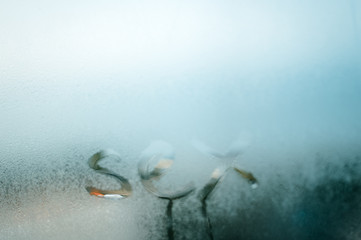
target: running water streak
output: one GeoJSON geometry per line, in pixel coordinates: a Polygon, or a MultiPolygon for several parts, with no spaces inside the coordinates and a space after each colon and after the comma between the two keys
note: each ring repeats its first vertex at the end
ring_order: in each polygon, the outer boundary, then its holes
{"type": "Polygon", "coordinates": [[[173,201],[187,196],[196,189],[195,188],[192,182],[188,184],[182,188],[174,191],[168,191],[160,190],[154,185],[153,180],[159,180],[161,176],[165,174],[166,170],[169,169],[173,162],[173,159],[169,159],[174,157],[174,151],[172,147],[167,143],[163,142],[154,142],[142,153],[141,160],[138,165],[138,172],[140,176],[143,185],[145,189],[157,197],[161,199],[169,200],[166,211],[167,219],[167,232],[169,240],[173,240],[174,238],[173,220],[172,211],[173,205],[173,201]],[[160,158],[160,159],[153,169],[150,166],[150,162],[156,158],[160,158]],[[168,147],[168,155],[166,150],[168,147]]]}

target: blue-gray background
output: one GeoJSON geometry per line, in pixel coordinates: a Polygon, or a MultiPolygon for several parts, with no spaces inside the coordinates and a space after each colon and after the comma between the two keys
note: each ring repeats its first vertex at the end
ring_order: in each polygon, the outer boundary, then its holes
{"type": "MultiPolygon", "coordinates": [[[[265,179],[271,175],[267,170],[270,165],[279,170],[278,175],[289,175],[302,164],[304,178],[315,179],[318,173],[314,166],[317,154],[326,155],[334,165],[344,156],[352,158],[358,154],[361,137],[361,2],[356,0],[288,1],[113,1],[14,1],[0,1],[0,160],[4,174],[20,171],[22,176],[11,181],[6,177],[1,178],[3,185],[20,186],[35,173],[25,170],[31,165],[53,164],[60,167],[76,159],[82,159],[85,169],[86,159],[100,148],[112,148],[124,155],[133,169],[138,156],[150,142],[160,139],[170,142],[184,159],[183,169],[201,173],[201,163],[190,142],[196,138],[223,152],[235,139],[247,143],[242,163],[265,179]],[[191,170],[189,163],[200,168],[191,170]]],[[[8,236],[20,236],[17,230],[8,230],[8,236]]],[[[19,188],[26,193],[27,187],[19,188]]],[[[11,200],[8,206],[15,206],[11,200]]]]}

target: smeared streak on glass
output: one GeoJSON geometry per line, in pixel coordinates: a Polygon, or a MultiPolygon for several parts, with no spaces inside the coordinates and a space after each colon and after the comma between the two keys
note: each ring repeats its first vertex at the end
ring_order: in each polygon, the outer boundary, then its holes
{"type": "Polygon", "coordinates": [[[201,208],[203,217],[206,219],[206,231],[209,238],[209,239],[213,240],[214,238],[213,239],[212,225],[209,217],[207,211],[207,203],[206,201],[209,196],[220,181],[224,174],[219,168],[216,168],[213,172],[211,178],[203,188],[200,192],[199,195],[200,201],[201,199],[202,206],[201,208]]]}
{"type": "Polygon", "coordinates": [[[235,158],[241,154],[242,153],[242,149],[245,145],[246,144],[240,141],[236,141],[232,143],[225,153],[218,152],[197,139],[192,139],[191,143],[196,149],[206,155],[209,155],[216,158],[226,159],[235,158]]]}
{"type": "Polygon", "coordinates": [[[96,172],[111,176],[115,178],[120,182],[121,188],[117,190],[103,190],[92,187],[86,187],[86,191],[87,190],[91,196],[92,195],[102,198],[116,199],[120,199],[125,198],[131,195],[132,191],[132,187],[127,179],[121,176],[106,168],[99,166],[99,162],[103,159],[109,157],[113,157],[120,160],[119,154],[112,150],[101,150],[93,155],[88,161],[89,167],[95,170],[96,172]]]}
{"type": "Polygon", "coordinates": [[[236,167],[233,167],[234,170],[238,173],[250,183],[252,188],[254,189],[258,187],[258,180],[254,177],[252,173],[248,172],[247,172],[236,167]]]}
{"type": "MultiPolygon", "coordinates": [[[[166,214],[168,219],[167,222],[167,227],[168,239],[172,240],[174,239],[173,220],[172,213],[173,201],[181,198],[186,196],[191,193],[195,189],[192,182],[182,188],[176,191],[164,191],[160,190],[154,186],[153,181],[158,180],[165,174],[166,170],[170,168],[173,162],[174,154],[172,148],[171,154],[165,154],[159,153],[157,154],[148,152],[143,154],[142,158],[138,165],[138,172],[140,176],[143,185],[145,189],[157,197],[161,199],[165,199],[169,201],[167,207],[166,214]],[[149,161],[156,159],[156,158],[161,158],[152,170],[149,161]]],[[[152,148],[153,145],[148,146],[148,150],[152,148]]]]}
{"type": "Polygon", "coordinates": [[[197,140],[193,140],[191,144],[201,152],[207,155],[224,160],[233,160],[231,166],[220,168],[222,167],[217,168],[213,171],[210,179],[207,183],[199,193],[199,198],[201,202],[202,206],[201,208],[202,214],[206,221],[206,231],[209,239],[213,240],[214,238],[212,228],[213,228],[207,211],[207,200],[213,191],[225,176],[227,171],[232,168],[251,184],[251,187],[254,189],[258,187],[258,182],[252,173],[243,170],[233,166],[235,161],[235,158],[241,154],[242,150],[243,144],[238,141],[233,143],[229,148],[226,153],[220,153],[214,150],[203,143],[197,140]]]}

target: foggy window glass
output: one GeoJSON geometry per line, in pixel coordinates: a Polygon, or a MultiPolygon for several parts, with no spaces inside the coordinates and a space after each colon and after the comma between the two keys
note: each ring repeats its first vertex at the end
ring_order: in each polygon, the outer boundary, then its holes
{"type": "Polygon", "coordinates": [[[361,2],[356,0],[288,1],[276,0],[202,1],[82,1],[13,1],[0,2],[0,239],[85,239],[145,239],[361,239],[361,2]]]}

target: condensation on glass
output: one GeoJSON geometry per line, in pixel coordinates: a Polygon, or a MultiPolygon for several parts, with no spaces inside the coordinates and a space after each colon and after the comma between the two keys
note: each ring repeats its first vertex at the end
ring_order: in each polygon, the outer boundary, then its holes
{"type": "Polygon", "coordinates": [[[334,1],[224,1],[220,2],[198,1],[103,1],[21,2],[17,0],[0,3],[0,231],[1,239],[288,239],[361,239],[361,187],[360,182],[361,162],[361,3],[356,0],[334,1]]]}

